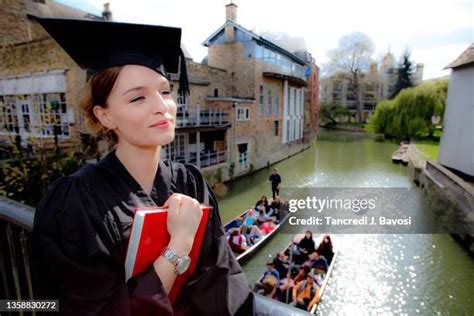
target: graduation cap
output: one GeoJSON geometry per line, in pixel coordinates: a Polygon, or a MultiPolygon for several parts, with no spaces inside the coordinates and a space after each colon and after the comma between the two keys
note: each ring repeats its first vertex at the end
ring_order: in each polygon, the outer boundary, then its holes
{"type": "Polygon", "coordinates": [[[165,76],[169,73],[176,73],[180,72],[178,93],[183,96],[189,94],[189,89],[187,77],[185,58],[180,46],[181,34],[181,29],[177,28],[160,26],[87,20],[78,20],[34,17],[79,66],[87,70],[89,75],[106,68],[131,64],[146,66],[160,73],[165,76]]]}

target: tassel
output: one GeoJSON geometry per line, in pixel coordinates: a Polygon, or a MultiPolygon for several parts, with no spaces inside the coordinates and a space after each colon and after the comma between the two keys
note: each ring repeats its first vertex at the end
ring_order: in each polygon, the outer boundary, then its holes
{"type": "Polygon", "coordinates": [[[180,66],[179,85],[178,92],[179,96],[183,98],[184,99],[190,94],[188,78],[187,73],[186,62],[184,54],[182,50],[181,49],[180,58],[180,66]]]}

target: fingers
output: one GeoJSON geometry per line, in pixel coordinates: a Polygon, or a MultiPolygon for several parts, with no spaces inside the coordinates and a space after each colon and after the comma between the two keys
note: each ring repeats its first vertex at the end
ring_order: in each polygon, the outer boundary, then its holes
{"type": "Polygon", "coordinates": [[[167,201],[165,202],[164,207],[168,207],[168,217],[170,217],[174,222],[179,216],[179,214],[182,197],[178,194],[174,194],[169,197],[167,201]]]}
{"type": "Polygon", "coordinates": [[[164,207],[168,207],[172,214],[173,213],[179,214],[182,208],[183,209],[189,209],[189,208],[193,209],[198,208],[200,209],[200,202],[195,199],[185,195],[177,193],[173,193],[166,201],[164,204],[164,207]]]}

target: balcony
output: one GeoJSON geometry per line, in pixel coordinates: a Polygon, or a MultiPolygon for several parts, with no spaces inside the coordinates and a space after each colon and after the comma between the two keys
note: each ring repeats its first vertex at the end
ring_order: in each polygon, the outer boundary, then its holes
{"type": "Polygon", "coordinates": [[[280,61],[270,58],[263,58],[263,76],[281,79],[287,80],[292,83],[301,86],[307,86],[304,66],[298,65],[288,62],[284,61],[280,61]]]}
{"type": "Polygon", "coordinates": [[[214,150],[209,149],[209,150],[200,150],[199,160],[196,152],[191,152],[180,155],[168,155],[164,158],[171,160],[175,162],[184,163],[190,163],[202,168],[208,167],[222,163],[227,162],[227,152],[223,150],[214,150]]]}
{"type": "Polygon", "coordinates": [[[221,109],[210,109],[202,110],[198,107],[193,111],[188,111],[188,106],[184,104],[179,104],[176,119],[176,128],[180,129],[187,128],[199,128],[203,127],[224,128],[229,128],[230,124],[229,113],[221,109]]]}

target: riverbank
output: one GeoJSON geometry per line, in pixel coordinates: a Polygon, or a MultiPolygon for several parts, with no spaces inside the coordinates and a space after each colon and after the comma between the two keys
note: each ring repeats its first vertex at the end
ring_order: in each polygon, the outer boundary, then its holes
{"type": "Polygon", "coordinates": [[[442,226],[445,231],[450,233],[453,237],[467,252],[470,256],[474,258],[474,183],[465,180],[437,162],[438,150],[439,145],[435,142],[427,141],[420,142],[408,144],[407,152],[404,155],[404,160],[408,162],[408,167],[410,179],[422,189],[426,197],[427,202],[430,207],[432,212],[436,214],[437,222],[442,226]]]}
{"type": "Polygon", "coordinates": [[[438,221],[461,245],[469,254],[474,259],[474,183],[466,181],[458,176],[448,169],[440,164],[436,161],[427,161],[425,166],[418,179],[420,186],[424,191],[433,212],[437,215],[438,221]]]}

